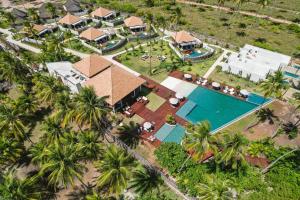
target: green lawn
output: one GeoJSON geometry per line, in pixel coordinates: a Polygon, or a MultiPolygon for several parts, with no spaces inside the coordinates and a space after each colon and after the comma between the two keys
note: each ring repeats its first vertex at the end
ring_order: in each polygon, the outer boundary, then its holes
{"type": "Polygon", "coordinates": [[[95,52],[91,49],[83,45],[80,41],[81,40],[75,39],[71,39],[64,43],[67,48],[73,49],[77,51],[79,51],[83,53],[87,53],[90,54],[95,52]]]}
{"type": "Polygon", "coordinates": [[[201,76],[205,74],[205,73],[211,66],[215,61],[221,53],[218,49],[213,57],[204,60],[198,63],[182,63],[178,62],[179,58],[177,56],[169,46],[167,42],[161,40],[154,42],[151,46],[151,50],[149,45],[141,47],[136,48],[134,51],[130,51],[117,57],[117,60],[132,69],[158,82],[162,82],[168,75],[171,68],[193,73],[201,76]],[[143,60],[141,57],[146,54],[149,55],[150,50],[152,56],[151,61],[151,65],[152,73],[150,76],[150,58],[143,60]],[[165,56],[167,59],[163,62],[158,59],[158,56],[165,56]]]}
{"type": "Polygon", "coordinates": [[[152,111],[156,111],[166,100],[152,92],[148,94],[147,97],[149,99],[149,103],[145,106],[152,111]]]}
{"type": "Polygon", "coordinates": [[[240,89],[245,89],[252,92],[260,94],[261,92],[258,84],[250,81],[244,78],[239,77],[236,75],[224,72],[218,69],[215,69],[212,74],[210,74],[209,78],[215,81],[234,87],[240,86],[242,88],[240,89]]]}
{"type": "MultiPolygon", "coordinates": [[[[213,8],[205,8],[194,6],[179,4],[182,10],[183,16],[180,23],[177,28],[178,30],[182,29],[195,32],[205,36],[215,38],[221,42],[232,44],[240,47],[247,43],[250,44],[277,51],[290,55],[297,53],[297,47],[300,47],[300,37],[299,28],[284,24],[279,24],[263,19],[258,19],[255,17],[245,16],[237,14],[233,15],[213,8]]],[[[141,13],[151,12],[154,16],[158,15],[162,15],[166,17],[170,17],[173,9],[164,5],[159,7],[149,8],[146,7],[144,2],[140,0],[132,0],[131,4],[138,8],[138,12],[141,13]]],[[[252,6],[256,11],[260,8],[252,6]]],[[[291,4],[287,4],[292,7],[296,6],[291,4]]]]}

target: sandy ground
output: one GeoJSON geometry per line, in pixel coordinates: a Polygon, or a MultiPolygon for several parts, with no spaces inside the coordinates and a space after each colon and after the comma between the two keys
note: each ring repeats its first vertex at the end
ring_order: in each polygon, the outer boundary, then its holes
{"type": "MultiPolygon", "coordinates": [[[[261,123],[254,127],[249,130],[245,131],[244,133],[248,139],[253,141],[258,140],[260,140],[272,136],[278,128],[279,123],[278,121],[273,124],[271,124],[268,122],[261,123]]],[[[292,119],[296,120],[296,115],[291,116],[293,109],[289,104],[281,101],[278,101],[274,102],[274,115],[281,119],[281,120],[288,121],[292,118],[292,119]]],[[[289,139],[287,135],[283,134],[284,135],[278,135],[272,140],[274,140],[276,145],[281,146],[289,146],[291,147],[300,146],[300,133],[297,138],[293,139],[294,140],[289,139]]]]}

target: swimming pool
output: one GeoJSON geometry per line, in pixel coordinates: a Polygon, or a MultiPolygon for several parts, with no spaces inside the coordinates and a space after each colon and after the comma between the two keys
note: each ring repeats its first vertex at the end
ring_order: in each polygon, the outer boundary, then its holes
{"type": "Polygon", "coordinates": [[[208,120],[211,124],[212,131],[216,130],[221,127],[241,116],[251,111],[256,108],[261,104],[270,100],[263,101],[263,97],[253,94],[249,95],[249,97],[246,101],[227,95],[223,94],[219,92],[202,87],[198,87],[187,97],[188,101],[176,114],[181,117],[195,124],[196,123],[206,120],[208,120]]]}
{"type": "Polygon", "coordinates": [[[299,70],[300,70],[300,66],[298,65],[293,65],[293,67],[299,70]]]}
{"type": "Polygon", "coordinates": [[[167,124],[164,124],[157,132],[155,135],[156,138],[163,142],[174,142],[180,144],[185,134],[185,130],[184,127],[180,126],[181,125],[171,126],[167,124]]]}
{"type": "Polygon", "coordinates": [[[205,53],[200,52],[200,53],[196,51],[194,51],[192,52],[185,57],[188,58],[197,58],[204,54],[205,53]]]}
{"type": "Polygon", "coordinates": [[[299,75],[298,75],[285,71],[284,74],[286,76],[293,78],[299,78],[299,75]]]}

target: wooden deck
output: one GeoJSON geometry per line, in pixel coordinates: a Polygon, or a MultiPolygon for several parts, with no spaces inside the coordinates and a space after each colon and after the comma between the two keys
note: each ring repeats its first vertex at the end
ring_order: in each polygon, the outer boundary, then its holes
{"type": "Polygon", "coordinates": [[[176,115],[176,112],[184,105],[187,100],[186,99],[180,102],[178,106],[174,108],[174,107],[171,106],[169,102],[169,98],[174,97],[175,93],[175,92],[146,77],[142,76],[141,77],[147,81],[146,87],[150,86],[153,92],[166,100],[156,111],[152,111],[145,106],[147,105],[142,105],[144,104],[138,102],[134,102],[131,107],[137,115],[138,115],[144,119],[144,121],[141,125],[141,127],[145,121],[146,123],[146,121],[154,123],[154,128],[152,132],[142,131],[141,137],[145,140],[152,144],[153,146],[158,147],[161,143],[162,142],[156,139],[154,142],[149,141],[147,138],[152,135],[153,135],[165,124],[165,120],[166,116],[170,114],[174,116],[177,123],[183,126],[187,125],[187,121],[183,119],[176,115]]]}

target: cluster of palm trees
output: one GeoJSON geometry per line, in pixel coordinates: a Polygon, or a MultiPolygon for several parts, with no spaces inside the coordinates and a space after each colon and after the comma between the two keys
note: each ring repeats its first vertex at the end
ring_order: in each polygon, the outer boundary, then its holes
{"type": "Polygon", "coordinates": [[[3,79],[10,81],[14,87],[18,87],[19,93],[18,97],[12,98],[5,94],[0,95],[0,166],[1,170],[0,179],[0,199],[46,199],[59,190],[80,184],[86,192],[88,198],[110,196],[118,197],[125,189],[130,188],[142,195],[146,192],[158,191],[163,182],[160,176],[151,168],[144,168],[126,152],[107,141],[105,135],[112,118],[110,110],[105,101],[105,97],[98,97],[93,89],[89,87],[82,88],[78,94],[73,94],[57,79],[42,72],[33,74],[20,59],[9,54],[5,55],[9,58],[1,57],[5,62],[1,62],[0,71],[6,70],[6,73],[1,73],[3,79]],[[83,175],[87,169],[85,165],[91,161],[100,174],[93,183],[86,184],[83,180],[83,175]],[[34,171],[24,178],[20,178],[15,171],[21,167],[33,167],[34,171]],[[8,62],[13,61],[21,68],[28,69],[23,72],[17,71],[13,64],[9,67],[8,62]],[[31,135],[37,122],[41,123],[38,135],[31,135]],[[24,77],[31,77],[24,81],[24,77]]]}

